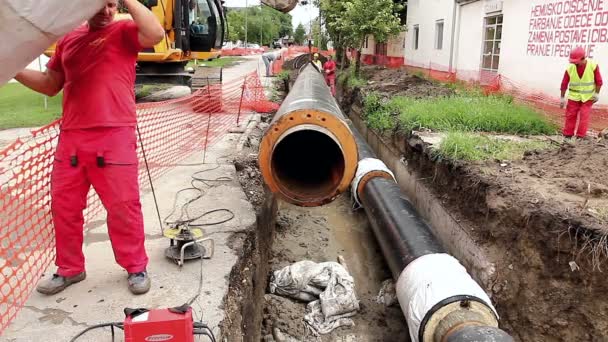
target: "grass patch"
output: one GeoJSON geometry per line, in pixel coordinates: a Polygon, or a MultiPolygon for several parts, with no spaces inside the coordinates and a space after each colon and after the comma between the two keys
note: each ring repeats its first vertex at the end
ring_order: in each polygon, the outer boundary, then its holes
{"type": "Polygon", "coordinates": [[[283,81],[289,79],[290,75],[289,71],[284,70],[280,72],[276,75],[277,79],[283,81]]]}
{"type": "Polygon", "coordinates": [[[397,125],[396,117],[388,106],[384,104],[382,98],[379,93],[373,92],[365,96],[363,103],[364,107],[363,113],[363,117],[369,127],[382,133],[394,130],[397,125]]]}
{"type": "Polygon", "coordinates": [[[355,72],[355,65],[351,63],[351,66],[345,70],[343,70],[338,74],[337,78],[337,82],[343,87],[351,89],[359,88],[367,85],[367,81],[362,77],[355,72]]]}
{"type": "Polygon", "coordinates": [[[608,206],[606,206],[602,207],[590,208],[589,211],[597,218],[601,221],[606,222],[608,222],[608,206]]]}
{"type": "Polygon", "coordinates": [[[135,89],[136,99],[140,99],[148,96],[157,92],[166,90],[176,86],[175,84],[166,84],[161,83],[157,84],[146,84],[136,85],[135,89]]]}
{"type": "Polygon", "coordinates": [[[544,141],[527,141],[521,142],[499,139],[500,138],[489,137],[477,134],[458,132],[450,132],[441,143],[437,152],[443,157],[455,160],[480,161],[491,160],[516,160],[522,158],[525,151],[538,150],[549,148],[550,144],[544,141]]]}
{"type": "MultiPolygon", "coordinates": [[[[199,66],[214,67],[228,67],[239,63],[243,61],[243,58],[237,57],[222,57],[208,61],[205,61],[199,60],[198,63],[199,66]]],[[[187,66],[190,67],[195,67],[195,65],[194,61],[190,61],[187,66]]]]}
{"type": "Polygon", "coordinates": [[[10,83],[0,87],[0,129],[6,129],[22,127],[36,127],[48,124],[60,117],[62,112],[62,94],[48,98],[48,109],[44,109],[44,96],[31,90],[20,84],[16,83],[10,83]]]}
{"type": "Polygon", "coordinates": [[[414,99],[403,97],[395,97],[383,105],[386,109],[398,117],[399,127],[406,132],[423,128],[440,131],[493,132],[515,134],[554,134],[557,127],[548,122],[538,113],[526,106],[514,104],[509,97],[497,96],[472,96],[462,97],[456,96],[454,97],[447,97],[423,99],[414,99]]]}

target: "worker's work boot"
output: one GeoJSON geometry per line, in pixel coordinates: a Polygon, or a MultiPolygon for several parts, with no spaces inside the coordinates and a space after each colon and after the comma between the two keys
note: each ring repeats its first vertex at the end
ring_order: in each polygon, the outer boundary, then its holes
{"type": "Polygon", "coordinates": [[[151,281],[146,271],[137,273],[130,273],[128,277],[128,285],[129,289],[132,293],[137,295],[144,294],[148,292],[151,286],[151,281]]]}
{"type": "Polygon", "coordinates": [[[62,291],[71,285],[83,281],[86,277],[86,272],[83,272],[71,277],[65,277],[55,274],[49,279],[42,281],[37,287],[37,292],[47,295],[53,295],[58,293],[62,291]]]}

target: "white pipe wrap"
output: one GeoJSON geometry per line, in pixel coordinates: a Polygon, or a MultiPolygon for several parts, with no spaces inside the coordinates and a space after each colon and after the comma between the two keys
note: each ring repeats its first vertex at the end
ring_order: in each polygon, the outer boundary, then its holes
{"type": "Polygon", "coordinates": [[[3,64],[0,70],[0,85],[4,84],[36,58],[57,40],[64,35],[83,23],[90,18],[104,6],[106,0],[82,0],[76,1],[54,0],[0,0],[0,32],[4,38],[0,48],[0,59],[3,64]]]}
{"type": "Polygon", "coordinates": [[[407,321],[412,342],[419,342],[419,332],[422,321],[430,310],[437,304],[443,300],[457,296],[472,296],[482,301],[499,317],[488,296],[484,291],[471,277],[457,259],[447,254],[430,254],[421,257],[410,263],[400,275],[396,287],[398,299],[407,321]]]}
{"type": "Polygon", "coordinates": [[[358,206],[362,206],[357,190],[361,181],[367,174],[371,172],[378,171],[384,172],[388,174],[396,181],[393,172],[386,166],[384,162],[379,159],[375,158],[365,158],[358,162],[357,170],[354,178],[351,184],[351,190],[352,196],[358,206]]]}

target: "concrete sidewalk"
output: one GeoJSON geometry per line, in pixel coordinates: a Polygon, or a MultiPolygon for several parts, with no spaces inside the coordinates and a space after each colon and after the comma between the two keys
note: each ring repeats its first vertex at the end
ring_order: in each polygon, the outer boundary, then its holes
{"type": "MultiPolygon", "coordinates": [[[[149,270],[152,281],[152,289],[147,295],[135,296],[128,291],[126,278],[128,274],[115,263],[104,220],[98,222],[99,226],[86,230],[84,251],[87,258],[87,279],[57,295],[48,297],[34,292],[14,321],[4,333],[1,340],[13,342],[48,341],[69,341],[71,337],[90,325],[124,320],[123,308],[161,308],[178,306],[185,303],[197,293],[199,281],[200,261],[191,261],[182,268],[165,258],[164,251],[169,245],[169,240],[162,237],[151,192],[142,195],[147,240],[146,245],[150,259],[149,270]]],[[[255,213],[239,184],[230,157],[221,157],[233,154],[239,134],[228,134],[207,152],[207,165],[179,166],[156,181],[155,186],[162,219],[173,211],[176,192],[181,189],[190,187],[191,176],[196,172],[213,168],[219,163],[219,168],[198,176],[213,180],[219,177],[230,177],[230,181],[220,182],[218,186],[207,189],[203,198],[189,207],[191,216],[197,216],[209,210],[224,208],[231,210],[235,216],[233,220],[224,224],[205,228],[206,235],[215,239],[216,248],[214,258],[204,261],[204,283],[202,293],[193,306],[196,316],[212,327],[218,339],[220,333],[217,327],[224,317],[223,299],[227,292],[229,275],[237,260],[238,243],[231,249],[228,245],[230,237],[236,232],[242,232],[255,224],[255,213]]],[[[111,341],[111,336],[108,328],[89,333],[77,341],[111,341]]],[[[181,164],[202,163],[202,152],[191,156],[181,164]]],[[[210,216],[209,221],[221,220],[226,215],[220,214],[214,217],[210,216]]],[[[52,264],[46,272],[48,277],[56,268],[52,264]]],[[[188,194],[183,194],[178,202],[183,203],[188,194]]],[[[122,332],[118,331],[118,341],[122,341],[122,332]]]]}
{"type": "MultiPolygon", "coordinates": [[[[164,308],[182,305],[195,295],[198,289],[201,261],[191,261],[182,268],[165,258],[164,253],[170,241],[162,236],[154,203],[148,184],[143,184],[146,191],[141,194],[146,233],[146,246],[150,259],[149,270],[152,281],[152,289],[147,295],[135,296],[128,291],[126,278],[128,274],[115,263],[105,223],[105,214],[86,225],[84,253],[87,259],[87,279],[57,295],[48,297],[34,292],[11,324],[0,337],[0,341],[14,342],[47,341],[68,341],[80,331],[94,324],[109,322],[120,322],[124,320],[123,308],[164,308]]],[[[190,216],[197,216],[209,210],[224,208],[231,210],[235,216],[233,220],[221,225],[205,227],[205,234],[215,239],[216,248],[214,258],[204,261],[204,285],[199,298],[193,305],[197,320],[201,317],[212,328],[218,340],[220,333],[217,327],[224,317],[223,300],[227,292],[230,272],[237,261],[237,251],[241,250],[239,239],[230,239],[235,233],[242,232],[255,224],[255,213],[238,182],[235,169],[231,161],[240,134],[227,134],[207,151],[206,164],[202,166],[203,152],[195,153],[169,172],[154,181],[160,212],[163,219],[173,211],[176,194],[180,189],[189,188],[193,173],[215,168],[219,162],[219,168],[199,175],[207,180],[227,176],[231,181],[212,183],[217,187],[205,188],[204,197],[189,206],[190,216]]],[[[247,56],[243,62],[224,71],[225,82],[243,77],[250,72],[258,70],[261,60],[260,56],[247,56]]],[[[8,144],[18,137],[31,137],[29,128],[0,131],[0,141],[5,140],[8,144]]],[[[77,341],[111,341],[110,329],[102,329],[89,333],[77,341]]],[[[178,206],[195,193],[186,192],[179,195],[178,206]]],[[[222,220],[226,215],[220,213],[201,220],[215,221],[222,220]]],[[[56,269],[52,264],[44,273],[49,277],[56,269]]],[[[118,331],[117,341],[122,341],[122,332],[118,331]]]]}

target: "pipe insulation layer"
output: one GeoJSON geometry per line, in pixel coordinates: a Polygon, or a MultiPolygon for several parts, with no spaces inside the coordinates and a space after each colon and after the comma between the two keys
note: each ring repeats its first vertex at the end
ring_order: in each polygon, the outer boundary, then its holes
{"type": "Polygon", "coordinates": [[[105,5],[106,0],[82,0],[76,1],[54,0],[0,0],[0,31],[5,38],[0,46],[0,59],[3,63],[0,73],[0,85],[7,82],[34,60],[46,49],[61,37],[89,19],[105,5]]]}
{"type": "Polygon", "coordinates": [[[429,254],[418,258],[410,263],[398,278],[396,289],[400,305],[406,317],[412,341],[443,341],[451,331],[456,324],[464,327],[463,323],[474,324],[492,327],[498,327],[498,316],[492,304],[490,299],[480,286],[473,280],[459,261],[447,254],[429,254]],[[460,319],[454,319],[454,323],[443,329],[443,320],[451,315],[455,316],[454,312],[459,313],[460,319]]]}
{"type": "Polygon", "coordinates": [[[352,129],[358,146],[359,155],[361,159],[351,190],[355,193],[354,197],[364,208],[387,263],[397,283],[397,296],[408,325],[411,340],[415,342],[444,342],[449,338],[453,341],[470,341],[487,342],[512,341],[510,336],[498,328],[498,316],[487,294],[471,277],[457,259],[447,254],[406,196],[402,193],[391,172],[382,161],[376,159],[375,154],[356,129],[352,129]]]}
{"type": "Polygon", "coordinates": [[[335,99],[331,94],[323,76],[309,63],[302,71],[264,134],[260,145],[259,164],[262,175],[270,190],[286,201],[299,206],[318,206],[331,202],[340,194],[348,189],[356,171],[358,159],[357,146],[351,130],[335,99]]]}

